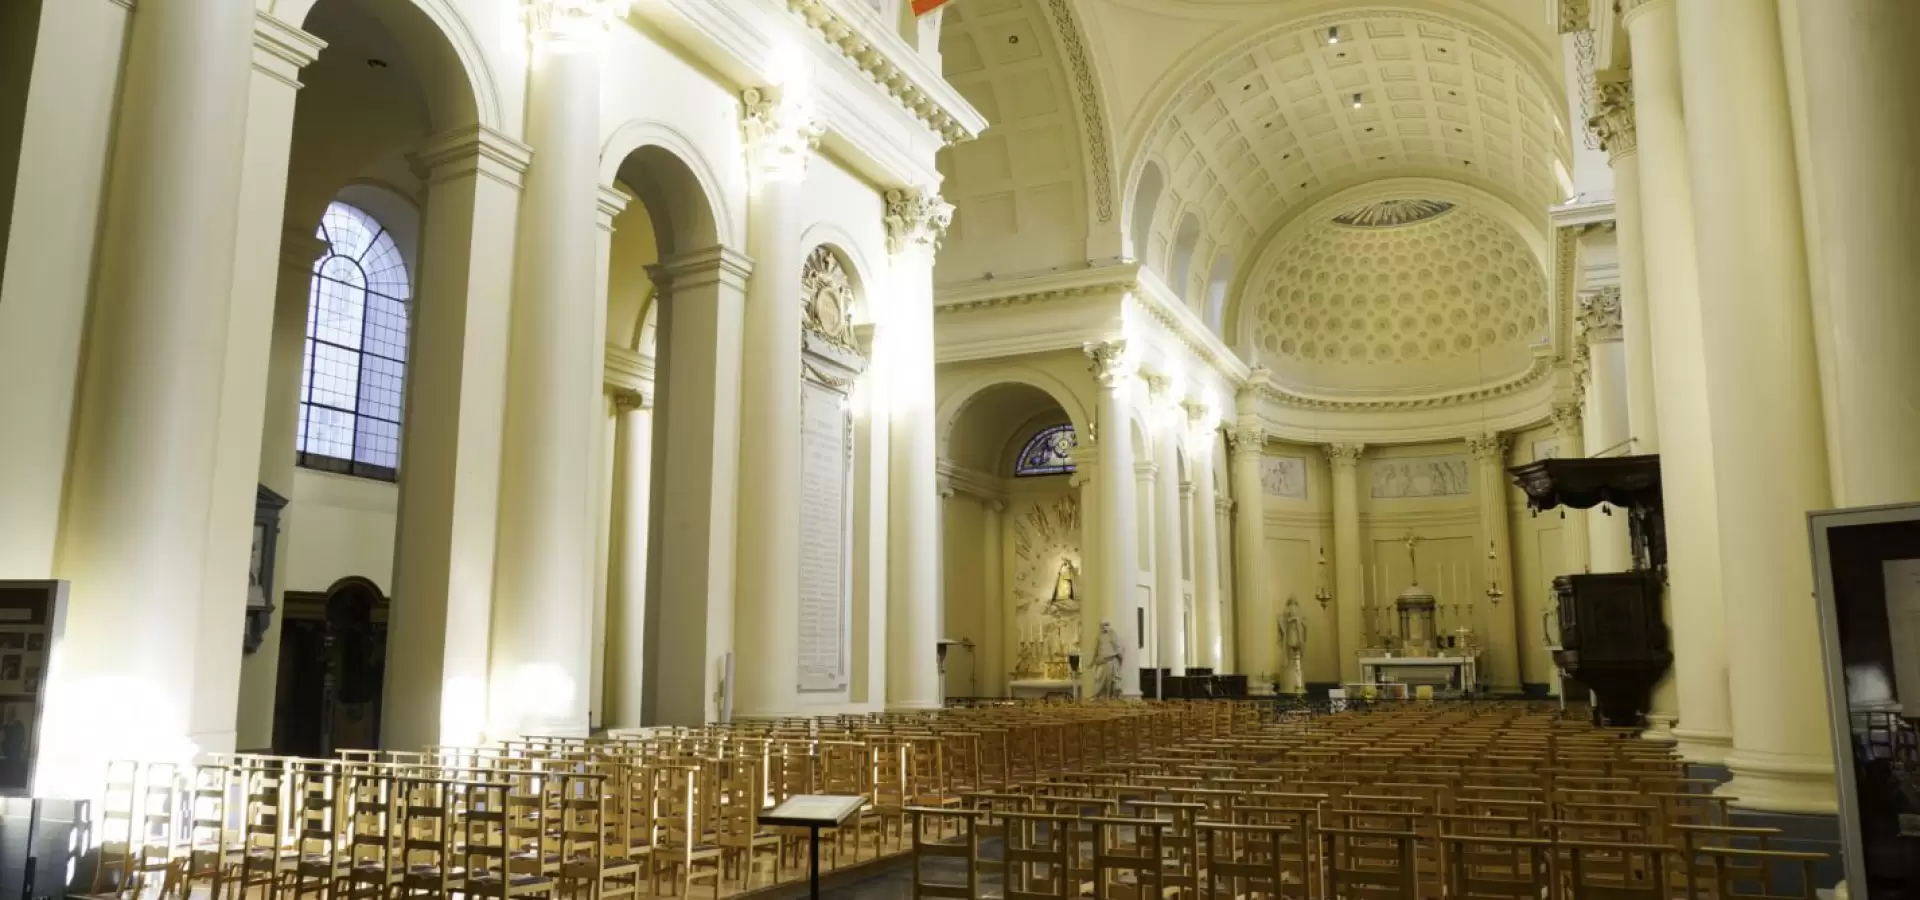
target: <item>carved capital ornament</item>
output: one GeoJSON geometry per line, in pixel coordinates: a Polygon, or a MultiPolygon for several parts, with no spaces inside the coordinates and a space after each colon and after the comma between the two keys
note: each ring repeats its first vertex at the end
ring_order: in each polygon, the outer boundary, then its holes
{"type": "Polygon", "coordinates": [[[1109,389],[1115,389],[1123,385],[1133,371],[1126,350],[1126,342],[1121,339],[1083,344],[1083,350],[1090,360],[1090,371],[1101,385],[1109,389]]]}
{"type": "Polygon", "coordinates": [[[606,33],[614,22],[624,19],[632,0],[523,0],[522,9],[531,37],[537,42],[555,39],[576,40],[592,38],[606,33]]]}
{"type": "Polygon", "coordinates": [[[1475,459],[1484,462],[1490,460],[1497,464],[1504,461],[1510,442],[1505,436],[1497,434],[1487,434],[1468,438],[1467,442],[1470,452],[1475,459]]]}
{"type": "Polygon", "coordinates": [[[1598,138],[1601,147],[1614,161],[1638,151],[1634,98],[1631,82],[1623,77],[1603,79],[1596,86],[1595,114],[1589,119],[1588,124],[1598,138]]]}
{"type": "Polygon", "coordinates": [[[803,89],[792,87],[747,88],[742,94],[745,146],[754,176],[759,181],[787,180],[796,181],[804,176],[808,161],[824,133],[824,128],[814,120],[812,106],[803,89]]]}
{"type": "Polygon", "coordinates": [[[1332,468],[1337,471],[1356,469],[1364,454],[1365,445],[1361,443],[1333,443],[1323,445],[1322,450],[1332,468]]]}
{"type": "Polygon", "coordinates": [[[918,249],[937,252],[951,223],[955,208],[937,193],[924,188],[888,190],[885,196],[886,203],[885,224],[890,253],[897,255],[918,249]]]}
{"type": "Polygon", "coordinates": [[[1577,318],[1588,342],[1595,343],[1616,342],[1622,340],[1621,295],[1619,286],[1610,286],[1581,294],[1578,300],[1579,308],[1577,318]]]}

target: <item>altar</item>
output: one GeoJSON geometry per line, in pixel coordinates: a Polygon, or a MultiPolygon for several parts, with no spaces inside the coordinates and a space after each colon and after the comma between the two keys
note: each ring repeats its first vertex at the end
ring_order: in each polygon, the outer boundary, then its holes
{"type": "Polygon", "coordinates": [[[1440,656],[1364,656],[1360,658],[1361,680],[1369,684],[1388,684],[1428,685],[1462,691],[1471,691],[1478,682],[1477,669],[1478,653],[1468,655],[1440,656]]]}
{"type": "Polygon", "coordinates": [[[1047,699],[1051,698],[1072,699],[1077,697],[1076,683],[1070,679],[1031,678],[1014,680],[1009,683],[1010,693],[1014,699],[1047,699]]]}

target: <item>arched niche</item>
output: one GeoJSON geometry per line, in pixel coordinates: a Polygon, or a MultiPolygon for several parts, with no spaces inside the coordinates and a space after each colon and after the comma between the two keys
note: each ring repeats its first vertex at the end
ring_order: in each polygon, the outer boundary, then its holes
{"type": "Polygon", "coordinates": [[[1089,434],[1090,418],[1081,402],[1064,382],[1041,370],[1016,366],[1010,366],[979,375],[960,385],[938,408],[936,420],[939,424],[939,458],[956,460],[955,433],[964,415],[983,398],[1009,386],[1023,386],[1042,394],[1063,411],[1079,436],[1089,434]]]}
{"type": "Polygon", "coordinates": [[[1133,258],[1147,266],[1155,268],[1156,264],[1151,253],[1154,221],[1158,206],[1165,190],[1164,176],[1161,168],[1155,161],[1148,161],[1141,173],[1133,195],[1129,238],[1133,258]]]}
{"type": "Polygon", "coordinates": [[[1193,212],[1189,211],[1182,217],[1174,242],[1168,274],[1170,278],[1169,286],[1175,294],[1184,300],[1188,299],[1189,281],[1193,259],[1202,231],[1201,221],[1193,212]]]}

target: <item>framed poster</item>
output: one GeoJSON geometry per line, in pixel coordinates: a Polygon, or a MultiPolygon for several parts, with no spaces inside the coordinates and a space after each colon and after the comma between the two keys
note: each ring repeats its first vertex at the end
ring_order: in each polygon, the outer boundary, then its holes
{"type": "Polygon", "coordinates": [[[68,584],[64,581],[0,581],[0,797],[30,797],[37,767],[46,692],[46,675],[63,630],[68,584]]]}
{"type": "Polygon", "coordinates": [[[1920,504],[1816,512],[1809,515],[1815,584],[1840,810],[1840,828],[1849,897],[1920,897],[1920,737],[1914,726],[1920,718],[1920,504]]]}

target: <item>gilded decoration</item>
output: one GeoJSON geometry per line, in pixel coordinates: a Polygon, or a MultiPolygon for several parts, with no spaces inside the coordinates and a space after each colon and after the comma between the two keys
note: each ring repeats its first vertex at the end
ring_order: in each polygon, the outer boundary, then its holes
{"type": "Polygon", "coordinates": [[[851,280],[838,256],[828,246],[815,247],[803,269],[802,279],[803,325],[807,330],[839,348],[859,354],[859,348],[852,321],[854,294],[851,280]]]}
{"type": "Polygon", "coordinates": [[[1069,678],[1068,655],[1079,653],[1081,604],[1084,598],[1078,591],[1081,567],[1081,525],[1077,498],[1071,492],[1033,501],[1013,521],[1014,565],[1013,601],[1018,641],[1014,669],[1016,678],[1069,678]]]}

